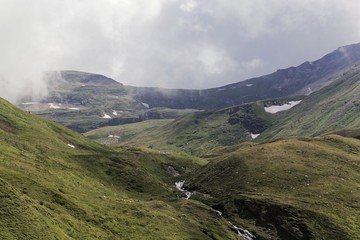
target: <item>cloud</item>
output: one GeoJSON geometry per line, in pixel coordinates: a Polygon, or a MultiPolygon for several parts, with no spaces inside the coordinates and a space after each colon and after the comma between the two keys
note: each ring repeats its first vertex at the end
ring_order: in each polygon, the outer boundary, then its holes
{"type": "Polygon", "coordinates": [[[187,12],[191,12],[195,10],[194,9],[198,6],[196,1],[192,0],[187,0],[189,1],[186,1],[182,3],[181,3],[180,7],[183,11],[187,12]]]}
{"type": "Polygon", "coordinates": [[[335,0],[293,0],[157,0],[146,1],[136,0],[105,0],[101,1],[89,0],[33,0],[0,0],[0,36],[0,95],[14,101],[25,88],[39,96],[46,93],[42,75],[44,71],[69,69],[104,74],[126,84],[142,86],[157,86],[175,88],[207,88],[223,85],[272,72],[277,69],[299,64],[307,60],[315,60],[342,45],[359,42],[360,32],[360,2],[353,0],[342,2],[335,0]]]}

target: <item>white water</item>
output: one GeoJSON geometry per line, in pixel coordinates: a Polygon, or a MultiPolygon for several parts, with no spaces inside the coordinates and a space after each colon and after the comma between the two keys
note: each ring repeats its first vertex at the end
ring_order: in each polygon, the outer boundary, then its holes
{"type": "Polygon", "coordinates": [[[188,191],[183,188],[185,181],[184,179],[183,181],[181,181],[175,182],[175,187],[184,194],[186,199],[190,199],[190,198],[192,194],[192,193],[188,191]]]}
{"type": "Polygon", "coordinates": [[[285,111],[290,109],[301,102],[301,100],[299,101],[290,101],[289,103],[281,105],[273,105],[269,107],[264,107],[264,110],[269,113],[273,113],[272,114],[282,111],[285,111]]]}
{"type": "Polygon", "coordinates": [[[247,240],[251,240],[256,239],[256,236],[255,236],[248,231],[248,230],[240,228],[236,226],[230,222],[228,222],[231,227],[232,228],[236,230],[238,235],[239,236],[247,240]]]}
{"type": "MultiPolygon", "coordinates": [[[[255,236],[248,231],[248,230],[240,228],[236,226],[230,222],[228,222],[231,228],[235,230],[237,230],[236,231],[238,235],[246,240],[252,240],[256,239],[256,236],[255,236]]],[[[175,187],[180,191],[187,197],[184,198],[188,199],[190,198],[192,193],[184,189],[183,187],[185,183],[185,179],[181,181],[175,182],[175,187]]],[[[222,216],[222,212],[219,211],[214,209],[217,214],[221,217],[222,216]]]]}

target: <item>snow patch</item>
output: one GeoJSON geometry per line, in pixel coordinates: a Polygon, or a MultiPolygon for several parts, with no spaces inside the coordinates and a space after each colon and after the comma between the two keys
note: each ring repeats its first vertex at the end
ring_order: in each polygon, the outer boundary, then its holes
{"type": "Polygon", "coordinates": [[[309,87],[308,86],[308,91],[307,95],[309,95],[313,92],[311,88],[309,87]]]}
{"type": "Polygon", "coordinates": [[[246,87],[250,87],[254,85],[252,84],[246,84],[246,87]]]}
{"type": "Polygon", "coordinates": [[[117,111],[113,110],[112,114],[115,116],[117,116],[118,115],[117,111]]]}
{"type": "Polygon", "coordinates": [[[71,110],[80,110],[80,108],[73,107],[71,107],[67,109],[71,110]]]}
{"type": "Polygon", "coordinates": [[[120,139],[120,136],[114,135],[108,135],[108,138],[113,138],[120,139]]]}
{"type": "Polygon", "coordinates": [[[68,146],[75,149],[75,146],[71,144],[67,144],[67,146],[68,146]]]}
{"type": "Polygon", "coordinates": [[[60,109],[61,108],[60,105],[62,104],[57,105],[53,103],[48,103],[49,108],[54,109],[60,109]]]}
{"type": "Polygon", "coordinates": [[[110,118],[112,117],[107,114],[105,112],[102,118],[105,119],[112,119],[110,118]]]}
{"type": "Polygon", "coordinates": [[[290,101],[289,103],[281,105],[273,105],[269,107],[264,107],[264,110],[269,113],[273,113],[272,114],[282,111],[285,111],[290,109],[301,102],[301,100],[297,101],[290,101]]]}
{"type": "Polygon", "coordinates": [[[141,102],[143,103],[141,103],[144,107],[149,108],[150,108],[149,104],[141,102]]]}
{"type": "Polygon", "coordinates": [[[25,102],[20,104],[24,105],[36,105],[41,103],[38,102],[25,102]]]}
{"type": "Polygon", "coordinates": [[[251,137],[252,139],[256,139],[260,134],[255,134],[251,133],[251,137]]]}

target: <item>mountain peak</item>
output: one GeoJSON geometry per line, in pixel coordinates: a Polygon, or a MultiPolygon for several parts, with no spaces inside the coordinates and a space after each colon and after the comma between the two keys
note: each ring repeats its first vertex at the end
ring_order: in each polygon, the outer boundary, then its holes
{"type": "Polygon", "coordinates": [[[69,70],[67,71],[60,71],[60,75],[63,80],[68,81],[91,85],[114,85],[114,84],[118,85],[118,84],[122,85],[122,84],[110,78],[100,74],[89,73],[76,71],[69,70]]]}

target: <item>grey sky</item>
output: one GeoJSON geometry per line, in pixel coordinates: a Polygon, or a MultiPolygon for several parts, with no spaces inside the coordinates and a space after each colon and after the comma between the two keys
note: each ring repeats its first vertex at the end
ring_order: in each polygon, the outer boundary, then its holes
{"type": "Polygon", "coordinates": [[[76,70],[104,74],[128,85],[143,86],[156,86],[172,88],[206,88],[219,86],[272,72],[280,68],[298,65],[307,60],[315,60],[340,46],[360,42],[360,1],[356,0],[183,0],[18,0],[0,0],[0,95],[11,100],[21,89],[41,93],[46,87],[41,85],[41,72],[52,70],[76,70]]]}

